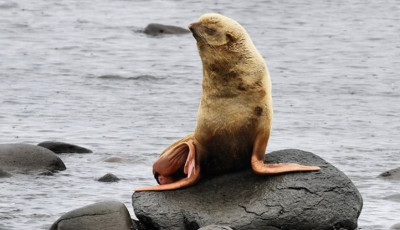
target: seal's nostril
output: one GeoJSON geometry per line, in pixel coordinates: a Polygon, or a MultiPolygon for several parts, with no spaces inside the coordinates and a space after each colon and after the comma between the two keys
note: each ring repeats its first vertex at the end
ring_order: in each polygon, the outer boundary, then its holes
{"type": "Polygon", "coordinates": [[[188,25],[189,30],[193,31],[195,28],[197,24],[198,23],[192,23],[188,25]]]}

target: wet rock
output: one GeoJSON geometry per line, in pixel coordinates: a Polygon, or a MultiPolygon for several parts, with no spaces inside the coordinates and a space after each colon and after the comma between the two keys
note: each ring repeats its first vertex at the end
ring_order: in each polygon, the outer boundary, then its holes
{"type": "Polygon", "coordinates": [[[144,33],[150,35],[156,36],[164,34],[183,34],[191,32],[187,29],[180,27],[175,26],[152,23],[148,25],[147,25],[145,29],[144,28],[144,33]]]}
{"type": "Polygon", "coordinates": [[[385,172],[379,175],[378,177],[384,178],[387,179],[393,179],[400,180],[400,167],[393,169],[385,172]]]}
{"type": "Polygon", "coordinates": [[[44,171],[40,173],[37,175],[46,176],[52,176],[55,174],[53,172],[49,171],[44,171]]]}
{"type": "Polygon", "coordinates": [[[227,226],[215,225],[210,225],[206,226],[198,229],[201,230],[231,230],[233,229],[227,226]]]}
{"type": "Polygon", "coordinates": [[[143,230],[149,230],[141,223],[140,222],[140,221],[133,219],[132,220],[134,228],[132,229],[143,230]]]}
{"type": "Polygon", "coordinates": [[[123,203],[116,201],[105,201],[82,207],[69,212],[63,215],[51,226],[50,230],[75,230],[79,229],[92,230],[129,230],[134,229],[130,215],[127,209],[123,203]]]}
{"type": "Polygon", "coordinates": [[[250,170],[223,175],[213,178],[202,180],[195,186],[179,190],[158,192],[135,192],[132,197],[133,208],[139,221],[150,229],[193,229],[214,224],[228,226],[235,230],[282,229],[356,229],[357,221],[362,208],[362,198],[358,190],[346,175],[330,164],[314,154],[298,150],[282,150],[268,154],[265,161],[269,163],[292,162],[303,164],[320,166],[322,170],[318,172],[303,172],[289,173],[271,176],[264,176],[256,175],[250,170]]]}
{"type": "Polygon", "coordinates": [[[38,144],[38,146],[40,146],[48,149],[56,153],[92,153],[92,151],[86,148],[72,144],[62,142],[46,141],[38,144]]]}
{"type": "Polygon", "coordinates": [[[116,182],[120,180],[118,177],[111,173],[108,173],[106,174],[97,180],[100,182],[116,182]]]}
{"type": "Polygon", "coordinates": [[[9,173],[5,171],[0,168],[0,178],[6,178],[11,177],[11,173],[10,175],[9,173]]]}
{"type": "Polygon", "coordinates": [[[112,157],[110,157],[104,160],[104,162],[115,163],[119,163],[125,161],[125,159],[120,157],[114,156],[112,157]]]}
{"type": "Polygon", "coordinates": [[[5,170],[10,171],[26,172],[34,170],[47,171],[45,170],[51,171],[64,170],[66,169],[65,165],[61,159],[53,152],[45,148],[39,146],[26,144],[0,144],[0,167],[5,170]]]}
{"type": "Polygon", "coordinates": [[[396,223],[398,224],[394,224],[393,227],[392,225],[390,229],[393,230],[400,230],[400,223],[396,223]]]}

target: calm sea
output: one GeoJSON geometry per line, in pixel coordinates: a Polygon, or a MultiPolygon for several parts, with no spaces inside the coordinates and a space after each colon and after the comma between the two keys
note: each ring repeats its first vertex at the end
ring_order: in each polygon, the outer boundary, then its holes
{"type": "Polygon", "coordinates": [[[364,207],[358,223],[362,229],[387,229],[400,221],[400,203],[386,197],[400,194],[399,181],[390,181],[376,178],[380,173],[400,166],[400,2],[395,0],[275,1],[209,1],[69,0],[47,1],[43,0],[0,0],[0,143],[23,143],[36,144],[42,141],[55,140],[77,144],[92,149],[95,153],[83,155],[73,154],[61,156],[68,169],[51,177],[44,176],[18,175],[0,180],[0,229],[46,229],[65,212],[105,199],[114,199],[125,203],[133,217],[130,197],[134,187],[155,184],[151,171],[152,163],[161,151],[175,140],[193,131],[201,92],[201,65],[194,39],[190,34],[153,37],[144,34],[140,31],[149,23],[161,23],[185,27],[204,13],[217,11],[239,21],[247,30],[266,61],[272,77],[275,115],[268,152],[288,148],[297,148],[316,153],[346,173],[360,190],[364,199],[364,207]],[[106,173],[112,173],[123,179],[117,183],[106,184],[95,181],[106,173]],[[108,163],[103,160],[115,155],[126,160],[121,163],[108,163]]]}

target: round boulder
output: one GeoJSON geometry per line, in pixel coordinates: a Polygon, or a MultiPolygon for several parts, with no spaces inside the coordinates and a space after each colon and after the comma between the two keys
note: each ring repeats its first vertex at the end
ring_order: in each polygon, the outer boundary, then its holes
{"type": "Polygon", "coordinates": [[[73,210],[61,216],[50,228],[50,230],[75,230],[79,229],[92,230],[130,230],[134,229],[132,221],[129,213],[127,209],[123,203],[116,201],[104,201],[73,210]]]}
{"type": "Polygon", "coordinates": [[[92,151],[86,148],[72,144],[62,142],[46,141],[38,144],[38,146],[40,146],[48,149],[56,153],[92,153],[92,151]]]}
{"type": "Polygon", "coordinates": [[[26,172],[34,170],[47,171],[51,171],[64,170],[66,169],[65,165],[61,159],[53,152],[45,148],[39,146],[26,144],[0,144],[0,167],[5,170],[10,171],[15,171],[26,172]]]}
{"type": "Polygon", "coordinates": [[[266,155],[265,163],[278,163],[289,162],[320,166],[322,170],[315,172],[298,172],[275,175],[267,175],[261,176],[254,173],[250,170],[222,175],[217,177],[204,179],[194,186],[179,190],[155,192],[135,192],[132,197],[133,208],[139,221],[149,229],[195,229],[214,224],[226,226],[236,230],[283,229],[281,230],[305,229],[309,230],[348,229],[354,230],[357,226],[357,221],[362,208],[362,198],[358,190],[347,176],[329,163],[312,153],[292,149],[288,150],[276,151],[266,155]]]}

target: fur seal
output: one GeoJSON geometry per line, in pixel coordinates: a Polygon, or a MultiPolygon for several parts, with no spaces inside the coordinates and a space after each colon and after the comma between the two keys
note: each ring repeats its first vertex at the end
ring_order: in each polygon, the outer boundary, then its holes
{"type": "Polygon", "coordinates": [[[199,21],[188,26],[196,40],[203,67],[202,93],[195,132],[175,142],[164,151],[153,165],[153,173],[159,185],[139,188],[134,191],[172,190],[185,187],[195,184],[202,177],[207,177],[250,168],[257,174],[273,174],[297,171],[315,171],[321,169],[316,166],[306,166],[293,163],[264,164],[264,160],[266,148],[270,134],[273,114],[270,77],[265,63],[246,31],[240,24],[229,18],[219,14],[205,14],[200,17],[199,21]]]}

